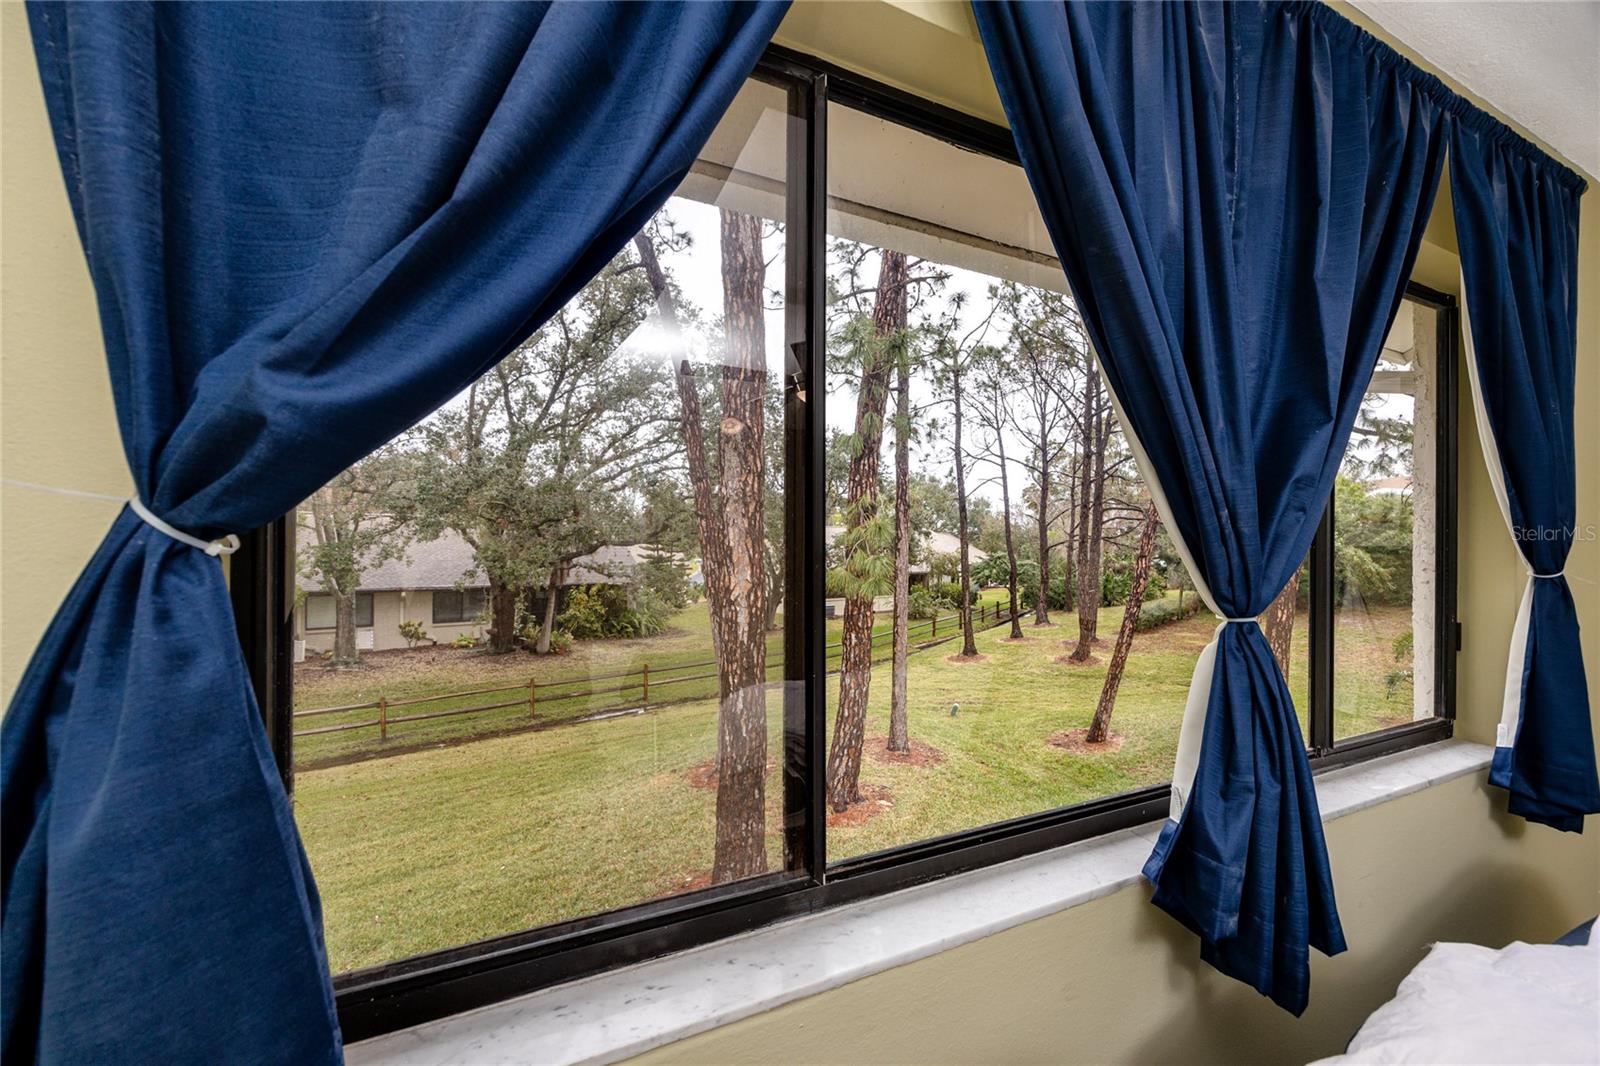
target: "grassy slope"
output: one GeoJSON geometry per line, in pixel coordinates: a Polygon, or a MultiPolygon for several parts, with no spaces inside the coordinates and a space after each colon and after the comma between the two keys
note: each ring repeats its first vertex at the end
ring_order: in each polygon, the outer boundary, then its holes
{"type": "MultiPolygon", "coordinates": [[[[714,794],[689,785],[686,772],[716,752],[715,703],[705,701],[639,716],[503,737],[297,774],[296,812],[323,895],[331,960],[336,971],[621,906],[683,889],[709,869],[714,835],[714,794]]],[[[1088,725],[1105,665],[1069,666],[1055,662],[1074,626],[1034,631],[1020,646],[1003,642],[1005,627],[979,635],[982,663],[949,663],[950,644],[912,658],[911,736],[938,749],[944,760],[924,768],[865,760],[863,782],[887,788],[889,803],[863,824],[830,828],[830,853],[840,858],[1166,780],[1190,670],[1214,625],[1203,616],[1138,637],[1112,727],[1126,738],[1119,752],[1076,756],[1046,743],[1054,731],[1088,725]]],[[[1342,719],[1340,735],[1379,725],[1382,714],[1407,715],[1409,690],[1376,703],[1388,665],[1375,677],[1349,683],[1365,694],[1361,714],[1342,719]]],[[[887,671],[875,671],[868,732],[873,751],[886,730],[887,671]]],[[[778,772],[769,778],[769,857],[775,868],[781,861],[778,772]]],[[[1406,614],[1391,610],[1380,617],[1367,644],[1382,648],[1409,624],[1406,614]]],[[[779,751],[780,696],[769,693],[770,751],[779,751]]],[[[1108,638],[1121,615],[1118,607],[1101,617],[1108,638]]],[[[1292,671],[1294,696],[1304,704],[1303,672],[1292,671]]],[[[1304,661],[1304,635],[1294,653],[1304,661]]]]}

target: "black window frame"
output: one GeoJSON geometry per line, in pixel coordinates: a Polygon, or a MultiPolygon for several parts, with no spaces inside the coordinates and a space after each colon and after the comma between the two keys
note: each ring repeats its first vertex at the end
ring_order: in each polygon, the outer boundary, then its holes
{"type": "MultiPolygon", "coordinates": [[[[1169,786],[1165,783],[827,864],[824,807],[826,685],[805,683],[785,689],[785,810],[804,809],[809,817],[786,817],[788,871],[469,943],[334,976],[337,1010],[346,1041],[360,1040],[719,939],[780,920],[1158,820],[1167,814],[1169,786]]],[[[791,308],[792,359],[787,370],[786,602],[801,604],[797,625],[785,625],[786,675],[792,682],[825,676],[824,597],[825,550],[823,349],[828,105],[831,101],[903,125],[959,147],[1021,165],[1009,130],[775,44],[767,49],[752,76],[787,89],[795,122],[789,145],[789,289],[802,295],[791,308]]],[[[1455,298],[1411,284],[1406,296],[1439,311],[1440,393],[1437,717],[1334,742],[1331,696],[1332,626],[1315,622],[1317,609],[1331,610],[1331,508],[1325,515],[1313,554],[1309,752],[1314,772],[1448,738],[1453,727],[1455,660],[1461,634],[1455,618],[1456,372],[1455,298]]],[[[292,679],[294,528],[288,516],[249,534],[232,561],[232,593],[239,635],[283,781],[292,792],[292,679]]]]}
{"type": "MultiPolygon", "coordinates": [[[[354,595],[355,628],[373,628],[375,616],[374,593],[358,591],[354,595]],[[361,621],[363,603],[366,608],[366,622],[361,621]]],[[[336,625],[314,626],[310,623],[310,600],[320,597],[335,599],[331,593],[309,593],[306,598],[305,613],[305,631],[318,633],[331,632],[336,629],[336,625]]]]}
{"type": "Polygon", "coordinates": [[[484,587],[469,587],[457,589],[436,589],[432,592],[430,607],[430,625],[457,625],[473,623],[487,608],[487,593],[484,587]],[[461,600],[461,607],[456,618],[441,618],[439,608],[441,595],[448,596],[459,596],[461,600]],[[477,602],[475,610],[473,603],[474,598],[477,602]]]}

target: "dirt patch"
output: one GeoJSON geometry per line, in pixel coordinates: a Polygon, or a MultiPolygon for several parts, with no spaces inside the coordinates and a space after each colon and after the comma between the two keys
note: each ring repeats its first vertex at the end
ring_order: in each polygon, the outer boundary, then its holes
{"type": "Polygon", "coordinates": [[[1125,735],[1112,731],[1105,742],[1092,744],[1086,740],[1088,731],[1085,727],[1056,732],[1048,738],[1048,745],[1076,754],[1085,755],[1100,755],[1113,753],[1121,749],[1125,741],[1125,735]]]}
{"type": "Polygon", "coordinates": [[[886,765],[925,767],[937,765],[945,760],[945,754],[936,747],[915,739],[910,740],[910,752],[890,751],[887,747],[887,736],[879,735],[866,740],[866,753],[875,763],[886,765]]]}
{"type": "MultiPolygon", "coordinates": [[[[719,780],[714,759],[690,767],[685,776],[685,780],[691,787],[705,791],[713,792],[717,791],[719,780]]],[[[775,757],[769,755],[766,761],[766,772],[770,775],[776,765],[775,757]]]]}
{"type": "Polygon", "coordinates": [[[864,783],[859,786],[862,798],[842,812],[828,812],[826,823],[829,828],[855,827],[866,824],[873,817],[894,807],[889,787],[879,784],[864,783]]]}
{"type": "Polygon", "coordinates": [[[674,875],[668,882],[668,887],[652,898],[659,899],[708,888],[713,884],[712,873],[709,869],[700,871],[674,875]]]}
{"type": "Polygon", "coordinates": [[[1054,658],[1054,662],[1074,667],[1083,667],[1094,666],[1102,664],[1103,660],[1096,656],[1092,655],[1083,660],[1075,660],[1069,655],[1062,655],[1054,658]]]}
{"type": "Polygon", "coordinates": [[[1029,639],[1025,636],[1021,637],[1011,637],[1007,637],[1001,638],[996,642],[1004,644],[1020,644],[1027,643],[1029,639]]]}
{"type": "Polygon", "coordinates": [[[945,661],[955,664],[968,664],[979,663],[987,661],[988,657],[981,653],[970,655],[963,655],[959,653],[945,657],[945,661]]]}

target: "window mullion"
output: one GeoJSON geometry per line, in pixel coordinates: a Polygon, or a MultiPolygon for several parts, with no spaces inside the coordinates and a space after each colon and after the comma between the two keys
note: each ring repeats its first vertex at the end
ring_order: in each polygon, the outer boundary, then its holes
{"type": "Polygon", "coordinates": [[[1334,745],[1334,680],[1333,665],[1334,643],[1334,525],[1333,502],[1331,496],[1325,506],[1311,550],[1308,688],[1310,734],[1308,744],[1313,754],[1323,754],[1332,750],[1334,745]]]}

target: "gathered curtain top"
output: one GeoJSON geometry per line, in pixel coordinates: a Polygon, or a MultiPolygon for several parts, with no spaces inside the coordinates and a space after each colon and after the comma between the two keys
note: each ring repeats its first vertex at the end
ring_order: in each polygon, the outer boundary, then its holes
{"type": "Polygon", "coordinates": [[[1554,181],[1578,195],[1586,191],[1587,183],[1584,177],[1517,132],[1501,120],[1449,87],[1437,76],[1423,69],[1394,48],[1320,0],[1283,0],[1280,6],[1286,15],[1306,19],[1337,41],[1363,52],[1382,68],[1387,68],[1436,102],[1440,109],[1462,127],[1480,135],[1525,159],[1554,181]]]}

